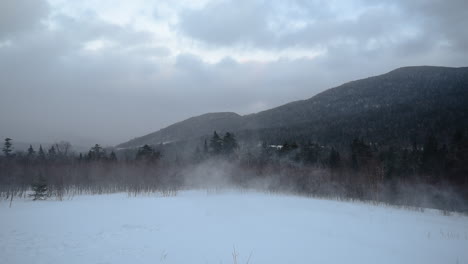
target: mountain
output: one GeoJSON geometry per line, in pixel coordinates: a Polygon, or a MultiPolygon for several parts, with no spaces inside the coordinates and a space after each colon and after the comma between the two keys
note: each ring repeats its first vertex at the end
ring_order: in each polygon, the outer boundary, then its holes
{"type": "Polygon", "coordinates": [[[242,116],[231,112],[221,112],[217,113],[210,113],[190,118],[181,122],[176,123],[158,131],[144,136],[133,139],[125,143],[118,145],[117,147],[123,148],[140,146],[146,144],[151,144],[153,145],[163,143],[163,144],[188,139],[194,138],[213,133],[214,129],[221,132],[229,131],[233,131],[242,124],[242,116]]]}
{"type": "Polygon", "coordinates": [[[279,142],[285,140],[311,140],[344,145],[355,137],[362,137],[375,142],[388,143],[394,141],[403,142],[418,141],[429,134],[447,137],[457,129],[468,128],[468,67],[457,68],[424,66],[399,68],[386,74],[346,83],[318,94],[309,99],[292,102],[272,109],[253,114],[242,116],[232,113],[212,113],[190,118],[150,134],[119,145],[119,147],[134,147],[144,144],[154,144],[194,139],[210,135],[214,130],[222,132],[228,131],[235,132],[237,136],[243,139],[253,139],[279,142]]]}

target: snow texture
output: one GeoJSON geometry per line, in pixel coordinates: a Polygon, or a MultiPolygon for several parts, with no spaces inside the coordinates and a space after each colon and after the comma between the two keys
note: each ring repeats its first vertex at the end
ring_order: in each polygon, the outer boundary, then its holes
{"type": "Polygon", "coordinates": [[[129,197],[125,194],[77,196],[71,200],[59,201],[39,201],[17,200],[10,209],[7,202],[0,202],[0,263],[126,263],[233,263],[233,252],[235,247],[238,263],[361,263],[468,263],[468,217],[455,214],[446,216],[435,210],[419,211],[359,203],[332,201],[291,196],[244,192],[209,193],[200,191],[180,192],[176,197],[146,196],[129,197]]]}

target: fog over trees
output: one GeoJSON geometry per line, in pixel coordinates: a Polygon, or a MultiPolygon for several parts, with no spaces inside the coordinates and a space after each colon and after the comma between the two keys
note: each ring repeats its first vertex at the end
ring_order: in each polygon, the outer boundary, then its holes
{"type": "Polygon", "coordinates": [[[127,192],[133,194],[162,191],[169,192],[190,189],[236,188],[344,199],[370,200],[398,205],[431,207],[447,210],[467,211],[468,197],[468,136],[466,130],[457,130],[446,143],[429,134],[421,145],[415,143],[411,146],[381,146],[357,137],[346,146],[325,145],[315,142],[283,142],[277,145],[270,142],[237,142],[235,134],[227,132],[223,135],[214,131],[212,136],[201,141],[194,147],[174,144],[144,145],[136,149],[122,149],[104,148],[97,143],[86,153],[75,153],[68,142],[55,143],[45,151],[41,145],[37,151],[31,145],[27,152],[13,152],[14,140],[8,138],[4,140],[3,154],[0,158],[0,175],[1,197],[12,200],[12,196],[24,196],[32,187],[34,199],[56,198],[61,199],[82,193],[96,193],[127,192]]]}

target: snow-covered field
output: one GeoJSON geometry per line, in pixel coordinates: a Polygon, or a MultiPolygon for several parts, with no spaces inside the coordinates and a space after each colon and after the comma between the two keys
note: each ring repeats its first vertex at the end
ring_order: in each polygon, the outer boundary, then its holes
{"type": "Polygon", "coordinates": [[[444,216],[439,211],[427,210],[423,212],[365,204],[256,193],[241,193],[231,192],[212,194],[200,191],[178,193],[175,197],[142,196],[129,198],[126,194],[76,196],[72,200],[56,201],[14,201],[11,209],[5,201],[0,202],[0,263],[88,263],[217,263],[234,263],[233,252],[235,247],[238,263],[360,263],[468,263],[468,217],[459,215],[444,216]]]}

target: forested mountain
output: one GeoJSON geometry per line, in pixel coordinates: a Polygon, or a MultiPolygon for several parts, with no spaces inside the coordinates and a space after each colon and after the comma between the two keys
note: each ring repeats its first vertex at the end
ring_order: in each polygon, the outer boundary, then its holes
{"type": "Polygon", "coordinates": [[[46,148],[29,146],[26,152],[16,151],[15,140],[5,137],[0,158],[0,197],[16,193],[25,194],[32,185],[35,199],[41,199],[52,193],[61,200],[67,191],[76,188],[97,193],[126,191],[134,193],[158,190],[169,191],[199,187],[220,187],[216,184],[226,184],[242,188],[258,188],[262,190],[291,192],[314,196],[347,198],[387,202],[392,204],[430,207],[468,212],[468,68],[408,67],[398,69],[383,75],[347,83],[319,94],[307,100],[298,101],[255,114],[241,116],[234,113],[213,113],[187,119],[156,132],[120,145],[121,149],[106,149],[96,143],[87,153],[72,153],[68,142],[60,142],[46,148]]]}
{"type": "Polygon", "coordinates": [[[253,139],[272,142],[281,142],[286,140],[303,141],[314,141],[337,144],[348,144],[353,138],[360,137],[370,141],[381,143],[398,143],[409,144],[414,141],[422,141],[425,136],[432,134],[442,139],[451,137],[456,130],[468,127],[468,67],[456,68],[424,66],[400,68],[385,74],[347,83],[325,91],[306,100],[297,101],[275,108],[254,114],[242,116],[232,113],[213,113],[191,118],[150,134],[119,145],[119,147],[135,147],[143,145],[194,139],[211,134],[214,130],[235,132],[239,139],[253,139]]]}

